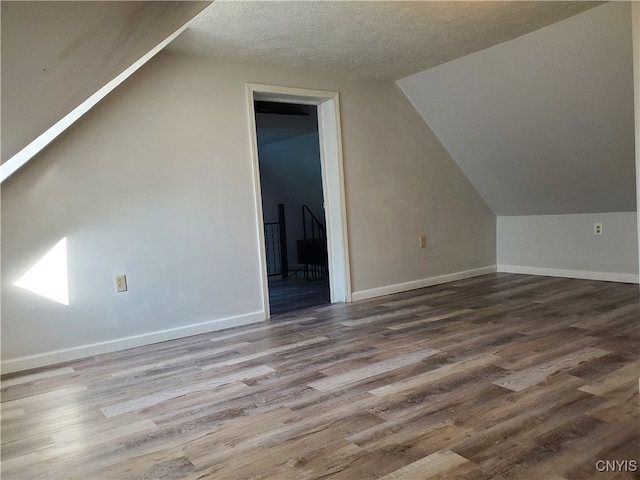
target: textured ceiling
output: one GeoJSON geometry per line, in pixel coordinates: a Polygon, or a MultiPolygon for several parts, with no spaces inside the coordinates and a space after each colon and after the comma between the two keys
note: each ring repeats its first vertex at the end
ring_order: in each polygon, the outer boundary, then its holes
{"type": "Polygon", "coordinates": [[[217,0],[192,21],[188,30],[169,46],[169,50],[202,56],[226,56],[308,69],[339,72],[354,77],[396,80],[452,60],[523,35],[593,7],[602,2],[499,1],[495,2],[473,1],[236,1],[217,0]]]}

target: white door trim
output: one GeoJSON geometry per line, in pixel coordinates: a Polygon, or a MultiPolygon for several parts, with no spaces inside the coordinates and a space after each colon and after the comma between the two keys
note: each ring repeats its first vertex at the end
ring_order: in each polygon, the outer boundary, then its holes
{"type": "Polygon", "coordinates": [[[325,206],[325,215],[328,243],[327,241],[331,303],[351,302],[351,291],[343,164],[339,103],[339,93],[334,92],[256,84],[247,84],[247,97],[250,121],[251,150],[253,159],[254,193],[256,206],[259,246],[262,274],[263,300],[266,318],[269,318],[268,280],[265,260],[266,256],[264,242],[264,222],[263,217],[254,105],[254,100],[272,101],[313,105],[317,105],[323,191],[325,206]]]}

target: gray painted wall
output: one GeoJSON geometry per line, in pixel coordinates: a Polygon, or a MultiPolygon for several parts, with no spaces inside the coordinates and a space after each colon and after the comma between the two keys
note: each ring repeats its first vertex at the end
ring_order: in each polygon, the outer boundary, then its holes
{"type": "Polygon", "coordinates": [[[497,217],[497,245],[498,269],[502,271],[572,277],[611,281],[638,282],[638,246],[636,212],[611,213],[497,217]],[[602,223],[603,235],[594,235],[594,223],[602,223]]]}
{"type": "Polygon", "coordinates": [[[399,85],[494,212],[500,216],[634,211],[636,207],[635,194],[632,52],[630,2],[609,2],[548,27],[400,80],[399,85]]]}
{"type": "Polygon", "coordinates": [[[638,241],[638,256],[640,260],[640,4],[633,2],[631,11],[632,15],[633,41],[634,88],[635,112],[635,147],[636,187],[637,209],[638,241]]]}
{"type": "Polygon", "coordinates": [[[211,2],[139,1],[115,2],[35,2],[1,1],[2,25],[1,57],[2,61],[2,141],[1,158],[3,163],[183,25],[211,2]]]}
{"type": "Polygon", "coordinates": [[[608,280],[637,281],[638,267],[636,220],[636,181],[634,163],[633,79],[630,4],[626,2],[611,2],[524,36],[400,80],[399,85],[498,217],[498,261],[500,270],[539,274],[556,274],[608,280]],[[593,237],[593,222],[604,221],[608,226],[605,236],[593,237]]]}
{"type": "Polygon", "coordinates": [[[353,293],[495,265],[495,216],[397,86],[393,83],[357,80],[262,65],[160,53],[34,159],[4,182],[2,189],[2,359],[5,372],[264,319],[258,244],[257,216],[246,82],[291,86],[340,92],[348,229],[353,293]],[[18,288],[13,283],[51,247],[66,235],[68,246],[70,304],[66,307],[18,288]],[[129,292],[114,293],[114,274],[128,274],[129,292]],[[419,250],[417,236],[427,234],[429,247],[419,250]]]}

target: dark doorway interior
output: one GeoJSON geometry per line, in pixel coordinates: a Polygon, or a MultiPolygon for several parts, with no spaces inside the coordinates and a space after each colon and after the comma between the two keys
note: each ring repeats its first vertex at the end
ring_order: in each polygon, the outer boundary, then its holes
{"type": "Polygon", "coordinates": [[[266,259],[269,284],[270,314],[276,315],[330,302],[327,259],[326,234],[317,114],[317,106],[274,102],[256,101],[255,105],[259,165],[261,186],[266,259]]]}

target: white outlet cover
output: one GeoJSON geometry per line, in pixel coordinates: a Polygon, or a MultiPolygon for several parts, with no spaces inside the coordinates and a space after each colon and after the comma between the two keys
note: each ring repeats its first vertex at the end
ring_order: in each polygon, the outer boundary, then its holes
{"type": "Polygon", "coordinates": [[[603,235],[603,224],[599,222],[598,223],[594,223],[594,235],[599,235],[597,236],[603,235]]]}
{"type": "Polygon", "coordinates": [[[128,290],[127,284],[126,275],[119,275],[115,277],[115,281],[116,293],[125,292],[128,290]]]}

